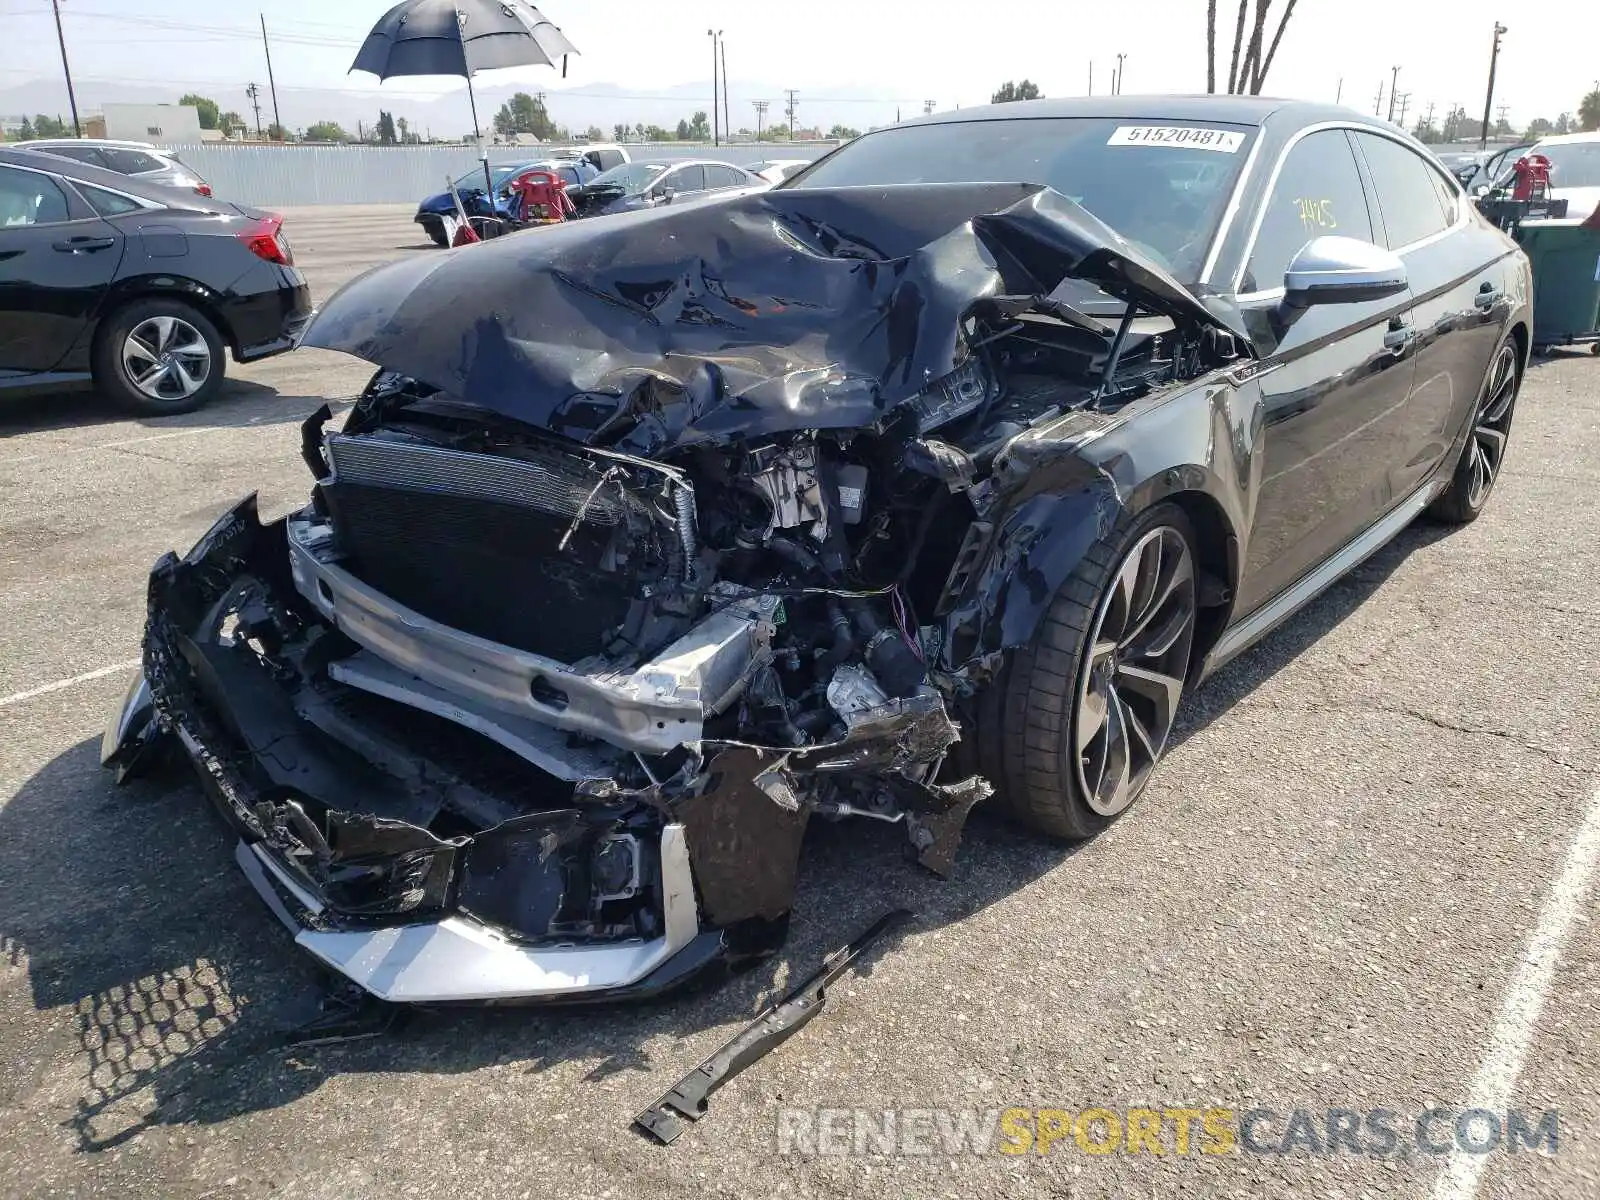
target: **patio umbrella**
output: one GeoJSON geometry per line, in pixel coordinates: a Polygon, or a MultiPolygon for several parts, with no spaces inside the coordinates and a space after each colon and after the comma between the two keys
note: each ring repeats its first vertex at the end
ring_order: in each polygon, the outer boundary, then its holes
{"type": "Polygon", "coordinates": [[[397,76],[450,75],[466,78],[475,136],[479,142],[489,202],[493,205],[493,189],[472,86],[475,71],[525,65],[553,65],[559,57],[565,77],[567,56],[579,52],[528,0],[406,0],[389,10],[370,31],[350,70],[373,73],[382,81],[397,76]]]}

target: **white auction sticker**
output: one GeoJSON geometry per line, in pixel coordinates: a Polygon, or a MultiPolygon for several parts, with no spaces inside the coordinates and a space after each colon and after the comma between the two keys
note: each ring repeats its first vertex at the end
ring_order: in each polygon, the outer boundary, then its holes
{"type": "Polygon", "coordinates": [[[1240,132],[1208,128],[1177,126],[1123,126],[1115,128],[1106,145],[1142,146],[1146,145],[1201,149],[1225,153],[1236,153],[1244,143],[1245,135],[1240,132]]]}

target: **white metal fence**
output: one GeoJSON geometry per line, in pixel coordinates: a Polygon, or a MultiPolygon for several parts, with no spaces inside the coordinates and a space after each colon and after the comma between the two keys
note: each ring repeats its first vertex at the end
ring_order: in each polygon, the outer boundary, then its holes
{"type": "MultiPolygon", "coordinates": [[[[303,205],[413,202],[442,189],[446,176],[459,179],[478,164],[477,150],[469,146],[401,146],[204,143],[171,147],[210,183],[218,197],[252,205],[303,205]]],[[[708,158],[744,165],[771,158],[814,159],[834,147],[834,142],[804,142],[791,145],[770,143],[719,146],[685,143],[628,145],[634,160],[708,158]]],[[[495,147],[490,150],[490,164],[526,162],[542,157],[540,147],[495,147]]]]}

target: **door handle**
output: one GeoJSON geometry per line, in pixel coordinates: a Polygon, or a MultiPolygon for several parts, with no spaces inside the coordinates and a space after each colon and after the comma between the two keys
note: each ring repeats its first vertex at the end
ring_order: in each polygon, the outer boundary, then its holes
{"type": "Polygon", "coordinates": [[[75,254],[110,249],[116,245],[116,239],[109,237],[75,237],[67,240],[54,243],[52,248],[57,251],[75,254]]]}
{"type": "Polygon", "coordinates": [[[1397,357],[1403,355],[1416,339],[1416,332],[1413,325],[1398,318],[1392,321],[1383,339],[1383,346],[1397,357]]]}
{"type": "Polygon", "coordinates": [[[1476,309],[1486,312],[1492,310],[1499,301],[1502,295],[1502,291],[1491,284],[1485,284],[1476,296],[1474,301],[1476,309]]]}

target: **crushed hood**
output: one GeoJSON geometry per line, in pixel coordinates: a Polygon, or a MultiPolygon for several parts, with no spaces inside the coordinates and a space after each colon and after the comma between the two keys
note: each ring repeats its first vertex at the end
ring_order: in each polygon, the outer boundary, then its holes
{"type": "Polygon", "coordinates": [[[684,442],[812,428],[863,428],[961,365],[967,354],[962,328],[977,303],[992,296],[1047,295],[1068,278],[1084,279],[1110,294],[1188,325],[1213,325],[1245,341],[1237,320],[1212,312],[1160,266],[1076,203],[1046,187],[1016,184],[940,184],[836,189],[781,189],[541,228],[473,247],[399,260],[354,280],[327,302],[305,337],[305,344],[346,352],[482,407],[585,443],[604,443],[647,454],[684,442]]]}

